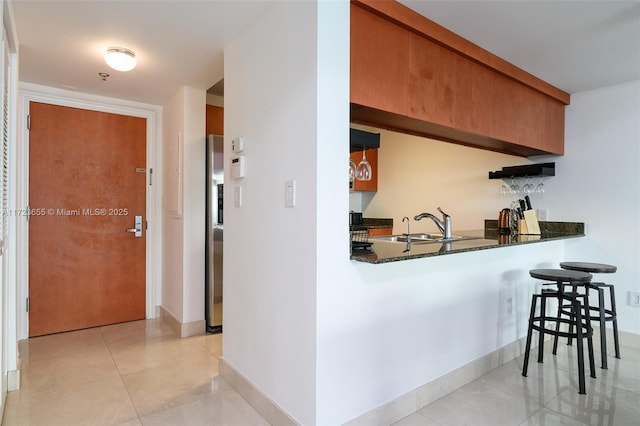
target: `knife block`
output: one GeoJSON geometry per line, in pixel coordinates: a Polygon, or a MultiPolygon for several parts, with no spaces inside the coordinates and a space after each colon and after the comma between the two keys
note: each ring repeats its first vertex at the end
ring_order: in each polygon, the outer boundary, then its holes
{"type": "Polygon", "coordinates": [[[525,210],[524,213],[525,219],[519,221],[524,223],[525,232],[520,232],[521,234],[534,235],[539,235],[541,234],[538,220],[536,214],[534,210],[525,210]]]}
{"type": "Polygon", "coordinates": [[[525,219],[519,219],[518,222],[518,234],[523,235],[529,234],[528,233],[528,229],[527,224],[525,219]]]}

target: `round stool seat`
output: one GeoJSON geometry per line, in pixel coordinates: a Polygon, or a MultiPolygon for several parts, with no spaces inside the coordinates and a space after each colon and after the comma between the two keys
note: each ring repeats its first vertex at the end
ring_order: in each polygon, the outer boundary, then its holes
{"type": "Polygon", "coordinates": [[[617,267],[613,265],[603,264],[598,263],[580,262],[561,262],[560,265],[561,268],[567,270],[580,271],[590,273],[614,273],[617,271],[617,267]]]}
{"type": "Polygon", "coordinates": [[[532,277],[544,280],[560,282],[582,282],[587,283],[591,281],[592,275],[586,272],[560,269],[534,269],[529,271],[532,277]]]}

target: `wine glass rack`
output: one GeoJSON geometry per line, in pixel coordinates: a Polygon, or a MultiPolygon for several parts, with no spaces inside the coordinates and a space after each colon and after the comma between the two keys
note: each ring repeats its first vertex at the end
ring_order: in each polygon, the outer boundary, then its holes
{"type": "Polygon", "coordinates": [[[555,176],[555,162],[545,163],[516,166],[503,167],[502,170],[494,171],[490,171],[488,175],[489,179],[504,179],[511,178],[534,177],[540,177],[555,176]]]}

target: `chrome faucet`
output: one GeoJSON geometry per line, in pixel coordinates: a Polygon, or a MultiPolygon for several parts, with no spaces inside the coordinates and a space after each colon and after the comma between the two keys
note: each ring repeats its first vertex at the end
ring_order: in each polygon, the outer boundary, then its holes
{"type": "Polygon", "coordinates": [[[408,244],[411,243],[410,223],[410,219],[409,218],[405,216],[402,220],[403,222],[407,221],[407,233],[405,234],[407,241],[406,241],[408,244]]]}
{"type": "Polygon", "coordinates": [[[443,220],[441,220],[432,214],[430,213],[422,213],[415,216],[414,220],[418,221],[424,218],[428,218],[433,220],[442,234],[444,239],[452,239],[452,234],[451,217],[447,214],[442,211],[440,207],[436,208],[443,216],[443,220]]]}

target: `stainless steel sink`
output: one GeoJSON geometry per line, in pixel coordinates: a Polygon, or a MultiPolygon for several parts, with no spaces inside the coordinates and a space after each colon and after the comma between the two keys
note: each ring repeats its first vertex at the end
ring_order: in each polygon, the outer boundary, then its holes
{"type": "MultiPolygon", "coordinates": [[[[410,234],[411,238],[411,243],[419,244],[434,243],[451,242],[463,240],[476,239],[479,237],[459,236],[455,235],[446,240],[442,234],[436,234],[418,233],[416,234],[410,234]]],[[[404,233],[399,235],[369,237],[369,240],[378,241],[385,241],[407,243],[407,237],[404,233]]]]}
{"type": "Polygon", "coordinates": [[[397,242],[406,242],[406,238],[405,236],[395,235],[390,235],[392,236],[386,235],[388,236],[383,236],[369,237],[369,241],[370,240],[397,242]]]}

